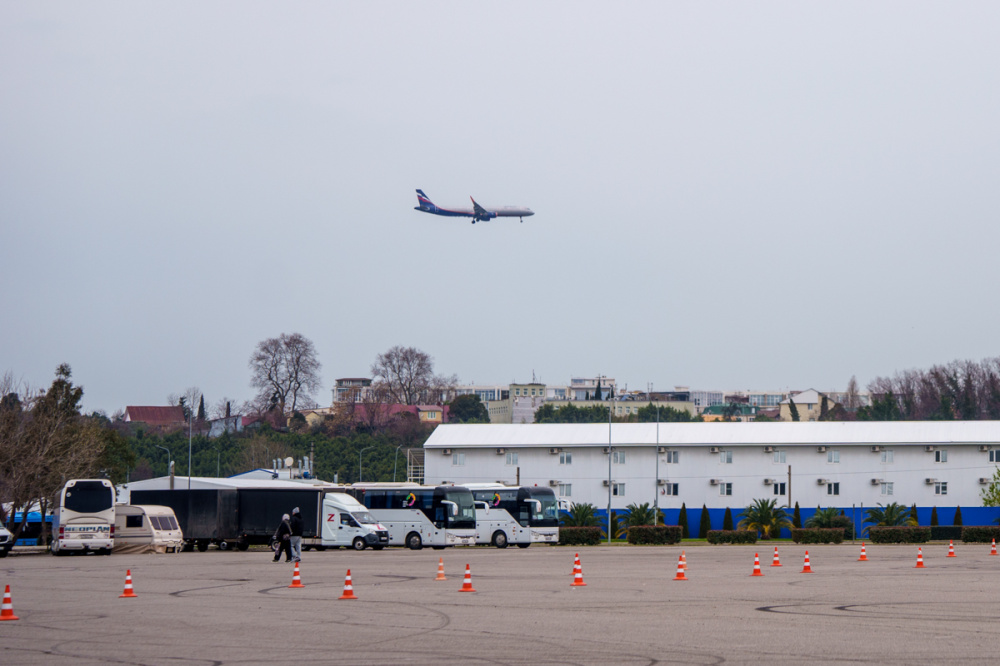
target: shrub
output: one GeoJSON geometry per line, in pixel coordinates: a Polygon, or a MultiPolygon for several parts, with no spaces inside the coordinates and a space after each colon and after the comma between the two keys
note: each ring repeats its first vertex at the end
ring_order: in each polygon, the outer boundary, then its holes
{"type": "Polygon", "coordinates": [[[730,507],[726,507],[724,516],[722,529],[725,530],[730,531],[734,529],[733,519],[730,507]]]}
{"type": "Polygon", "coordinates": [[[994,539],[1000,540],[1000,526],[964,526],[961,532],[961,539],[963,542],[976,543],[989,543],[994,539]]]}
{"type": "Polygon", "coordinates": [[[946,525],[944,526],[933,526],[930,528],[931,532],[931,540],[962,540],[962,531],[963,529],[961,525],[946,525]]]}
{"type": "Polygon", "coordinates": [[[930,527],[907,526],[873,526],[869,528],[869,538],[872,543],[925,543],[930,540],[931,535],[931,531],[930,527]]]}
{"type": "Polygon", "coordinates": [[[598,545],[602,540],[603,533],[600,527],[562,527],[559,531],[559,543],[563,545],[598,545]]]}
{"type": "Polygon", "coordinates": [[[930,518],[930,526],[937,526],[939,523],[936,506],[933,506],[930,518]]]}
{"type": "Polygon", "coordinates": [[[651,545],[676,544],[680,542],[682,530],[680,526],[655,525],[657,526],[645,525],[647,526],[633,526],[628,529],[628,543],[636,545],[651,545]]]}
{"type": "Polygon", "coordinates": [[[712,530],[707,533],[707,541],[711,544],[722,544],[726,543],[735,544],[756,544],[758,537],[757,530],[712,530]]]}
{"type": "Polygon", "coordinates": [[[793,528],[790,530],[792,540],[796,543],[812,544],[819,543],[832,543],[837,544],[842,543],[845,537],[845,532],[844,528],[838,527],[832,528],[793,528]]]}

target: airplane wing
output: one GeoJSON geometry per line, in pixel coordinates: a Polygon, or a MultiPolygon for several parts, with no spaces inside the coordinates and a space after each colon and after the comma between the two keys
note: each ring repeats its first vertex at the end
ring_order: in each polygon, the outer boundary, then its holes
{"type": "Polygon", "coordinates": [[[474,209],[474,213],[478,216],[485,216],[489,212],[480,205],[470,196],[470,200],[472,201],[474,209]]]}

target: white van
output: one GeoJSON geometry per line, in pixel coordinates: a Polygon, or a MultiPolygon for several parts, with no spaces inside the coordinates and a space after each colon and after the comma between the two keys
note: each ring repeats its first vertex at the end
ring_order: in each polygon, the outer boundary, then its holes
{"type": "Polygon", "coordinates": [[[183,535],[172,509],[168,507],[155,505],[139,505],[117,504],[115,515],[115,531],[114,552],[144,552],[169,553],[180,552],[183,546],[183,535]]]}
{"type": "Polygon", "coordinates": [[[349,495],[341,493],[326,493],[323,498],[322,527],[318,547],[322,548],[331,547],[336,548],[349,546],[357,550],[362,550],[369,546],[379,551],[389,543],[388,530],[378,523],[365,506],[349,495]]]}

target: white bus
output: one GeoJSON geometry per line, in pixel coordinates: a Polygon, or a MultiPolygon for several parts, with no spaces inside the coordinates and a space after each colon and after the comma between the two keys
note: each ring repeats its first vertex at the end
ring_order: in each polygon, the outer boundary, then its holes
{"type": "Polygon", "coordinates": [[[459,486],[426,486],[402,483],[359,483],[351,486],[350,491],[371,513],[381,526],[388,530],[389,545],[404,545],[414,550],[427,546],[438,548],[460,545],[474,545],[476,521],[472,495],[467,488],[459,486]]]}
{"type": "Polygon", "coordinates": [[[91,551],[106,555],[110,554],[114,545],[115,521],[115,489],[109,480],[69,480],[59,492],[53,515],[51,552],[57,556],[72,551],[86,552],[91,551]]]}
{"type": "Polygon", "coordinates": [[[506,548],[508,544],[515,544],[523,549],[534,543],[558,543],[559,535],[558,529],[559,519],[557,499],[551,488],[531,486],[510,486],[492,483],[472,483],[464,485],[473,493],[476,509],[476,544],[489,544],[499,548],[506,548]]]}

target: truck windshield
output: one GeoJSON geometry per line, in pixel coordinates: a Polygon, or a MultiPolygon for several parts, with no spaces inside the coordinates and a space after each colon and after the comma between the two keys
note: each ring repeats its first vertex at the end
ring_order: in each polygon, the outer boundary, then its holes
{"type": "Polygon", "coordinates": [[[364,524],[376,524],[377,520],[372,516],[372,514],[366,511],[356,511],[351,514],[359,523],[364,524]]]}
{"type": "Polygon", "coordinates": [[[73,486],[66,489],[64,507],[68,510],[78,513],[98,513],[114,507],[114,490],[98,481],[79,481],[73,486]]]}

